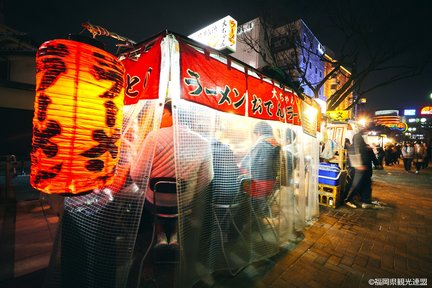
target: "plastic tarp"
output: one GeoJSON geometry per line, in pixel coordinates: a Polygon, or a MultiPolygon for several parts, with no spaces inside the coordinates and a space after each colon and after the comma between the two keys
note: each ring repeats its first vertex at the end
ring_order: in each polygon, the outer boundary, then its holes
{"type": "Polygon", "coordinates": [[[149,56],[153,64],[139,64],[145,67],[129,75],[124,116],[121,157],[116,174],[118,179],[113,186],[81,196],[65,198],[64,213],[54,246],[45,287],[131,287],[131,278],[141,277],[140,260],[153,250],[148,239],[152,237],[152,220],[144,207],[155,154],[154,146],[146,146],[150,135],[159,131],[165,98],[172,99],[173,121],[173,153],[175,166],[173,171],[177,182],[179,256],[175,265],[175,286],[190,287],[205,276],[217,270],[226,270],[234,274],[249,264],[279,253],[280,246],[301,240],[301,231],[318,215],[317,173],[319,144],[316,138],[303,133],[296,97],[270,82],[264,82],[240,65],[231,67],[229,62],[188,45],[185,51],[172,34],[144,46],[137,54],[126,55],[137,65],[140,57],[149,56]],[[196,71],[185,69],[181,53],[186,53],[193,58],[205,57],[201,64],[207,74],[197,78],[196,71]],[[212,67],[224,70],[223,82],[213,84],[218,90],[204,85],[200,87],[208,94],[202,97],[190,93],[212,79],[212,67]],[[220,84],[226,81],[236,81],[242,85],[230,90],[220,84]],[[258,96],[269,84],[272,88],[267,99],[258,96]],[[129,169],[140,164],[140,173],[130,177],[129,169]],[[135,83],[146,83],[150,86],[138,89],[135,83]],[[257,134],[257,126],[264,130],[257,134]]]}

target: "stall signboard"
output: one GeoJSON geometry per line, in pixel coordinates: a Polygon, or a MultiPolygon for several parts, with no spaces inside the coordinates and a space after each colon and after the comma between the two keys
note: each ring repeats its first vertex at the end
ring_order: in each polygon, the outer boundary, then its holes
{"type": "Polygon", "coordinates": [[[302,124],[303,132],[313,137],[316,137],[317,128],[318,120],[318,110],[314,107],[310,105],[305,102],[302,102],[302,124]]]}
{"type": "Polygon", "coordinates": [[[181,60],[181,80],[182,98],[187,100],[230,113],[241,115],[245,115],[246,111],[247,92],[246,85],[246,75],[242,72],[227,65],[205,54],[199,52],[192,47],[180,41],[181,60]]]}
{"type": "Polygon", "coordinates": [[[218,50],[230,52],[236,52],[237,25],[237,21],[230,16],[227,16],[223,18],[190,35],[189,34],[189,38],[218,50]]]}
{"type": "Polygon", "coordinates": [[[326,114],[330,119],[338,121],[344,121],[349,119],[350,117],[350,111],[346,110],[330,110],[326,112],[326,114]]]}
{"type": "Polygon", "coordinates": [[[122,62],[126,72],[125,75],[125,96],[124,101],[125,105],[129,105],[137,103],[140,99],[158,99],[159,95],[158,95],[161,61],[161,49],[160,45],[163,37],[160,36],[140,48],[136,57],[130,53],[126,55],[122,62]]]}
{"type": "Polygon", "coordinates": [[[186,100],[204,105],[220,111],[267,120],[271,120],[285,122],[297,125],[301,125],[300,105],[301,101],[293,92],[279,87],[274,83],[247,74],[247,71],[241,71],[212,57],[206,52],[202,53],[187,44],[180,41],[180,45],[181,57],[180,61],[181,71],[181,97],[186,100]]]}

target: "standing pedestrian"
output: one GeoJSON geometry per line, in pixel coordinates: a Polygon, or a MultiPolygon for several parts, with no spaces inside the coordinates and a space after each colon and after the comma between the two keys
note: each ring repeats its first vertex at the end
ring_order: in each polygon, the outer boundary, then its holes
{"type": "Polygon", "coordinates": [[[428,144],[426,142],[422,142],[422,144],[425,154],[423,165],[423,167],[421,168],[426,169],[428,167],[430,155],[428,154],[430,154],[428,144]]]}
{"type": "Polygon", "coordinates": [[[414,149],[412,146],[411,142],[406,142],[403,148],[402,149],[402,154],[404,166],[405,171],[410,172],[412,164],[414,153],[414,149]]]}
{"type": "Polygon", "coordinates": [[[423,146],[422,146],[420,142],[416,142],[414,148],[414,152],[413,161],[415,164],[416,169],[415,173],[418,174],[419,174],[421,168],[422,168],[424,161],[424,160],[426,153],[423,146]]]}

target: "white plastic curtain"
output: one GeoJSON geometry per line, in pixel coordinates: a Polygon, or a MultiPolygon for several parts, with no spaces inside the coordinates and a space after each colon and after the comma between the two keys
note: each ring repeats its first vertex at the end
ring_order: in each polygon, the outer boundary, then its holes
{"type": "Polygon", "coordinates": [[[131,278],[141,276],[135,259],[146,256],[151,231],[148,226],[154,225],[143,207],[151,174],[154,151],[151,147],[143,154],[144,144],[150,132],[159,131],[165,97],[172,100],[175,177],[177,181],[179,256],[175,284],[180,287],[190,287],[206,275],[218,270],[226,270],[234,274],[249,264],[276,254],[281,246],[300,240],[302,231],[319,212],[318,205],[317,177],[319,148],[317,139],[303,133],[301,126],[268,120],[262,120],[219,111],[206,106],[190,102],[180,97],[179,62],[181,51],[175,38],[171,35],[164,38],[161,44],[161,67],[158,97],[151,99],[143,99],[134,104],[125,106],[121,155],[117,173],[119,179],[113,186],[82,196],[65,198],[65,211],[55,243],[45,287],[76,287],[126,287],[131,278]],[[130,177],[129,168],[140,164],[140,173],[130,177]],[[271,156],[258,158],[267,154],[254,153],[259,146],[268,147],[263,150],[271,156]],[[265,133],[256,133],[257,127],[265,127],[265,133]]]}

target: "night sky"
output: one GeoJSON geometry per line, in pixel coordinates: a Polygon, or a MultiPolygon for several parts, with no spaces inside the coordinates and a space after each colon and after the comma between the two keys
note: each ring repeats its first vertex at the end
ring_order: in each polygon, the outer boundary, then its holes
{"type": "MultiPolygon", "coordinates": [[[[138,42],[146,39],[166,29],[184,35],[188,35],[229,14],[241,24],[259,16],[264,11],[272,15],[274,20],[283,24],[302,18],[317,37],[321,43],[335,50],[342,44],[331,18],[331,8],[341,2],[344,8],[349,0],[309,1],[272,0],[238,1],[221,0],[207,1],[173,1],[169,0],[159,1],[99,1],[84,0],[62,1],[32,1],[0,0],[3,4],[4,24],[26,34],[38,44],[48,40],[66,36],[70,33],[78,33],[82,31],[81,24],[87,21],[138,42]]],[[[358,6],[354,10],[362,16],[358,20],[373,22],[376,26],[370,33],[390,34],[379,28],[388,27],[394,32],[400,33],[400,37],[388,39],[382,49],[389,49],[399,41],[411,43],[412,52],[400,57],[406,59],[413,57],[420,64],[432,48],[432,24],[428,19],[432,10],[432,0],[414,0],[404,4],[400,4],[394,1],[351,1],[358,6]],[[391,11],[389,20],[379,15],[387,11],[391,11]]],[[[368,110],[387,109],[416,108],[427,104],[432,105],[429,95],[432,91],[432,71],[430,63],[424,74],[411,79],[401,81],[366,94],[368,110]]],[[[98,37],[102,42],[114,46],[112,41],[105,37],[98,37]]],[[[372,82],[380,77],[373,77],[372,82]]]]}

